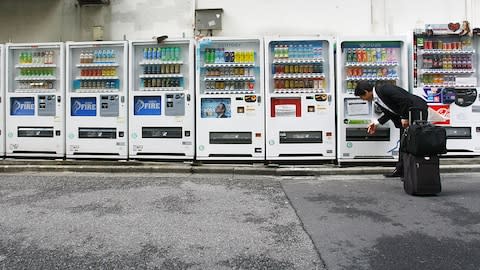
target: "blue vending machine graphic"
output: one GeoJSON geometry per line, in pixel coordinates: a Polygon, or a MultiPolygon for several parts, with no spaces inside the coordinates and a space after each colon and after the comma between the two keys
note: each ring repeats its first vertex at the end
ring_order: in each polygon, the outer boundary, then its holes
{"type": "Polygon", "coordinates": [[[71,116],[96,116],[97,114],[97,108],[96,97],[77,97],[71,99],[71,116]]]}
{"type": "Polygon", "coordinates": [[[135,96],[134,99],[134,115],[144,115],[142,116],[151,115],[157,115],[155,116],[161,115],[161,96],[135,96]]]}
{"type": "Polygon", "coordinates": [[[13,116],[34,116],[35,114],[35,106],[34,97],[11,97],[10,102],[10,115],[13,116]]]}

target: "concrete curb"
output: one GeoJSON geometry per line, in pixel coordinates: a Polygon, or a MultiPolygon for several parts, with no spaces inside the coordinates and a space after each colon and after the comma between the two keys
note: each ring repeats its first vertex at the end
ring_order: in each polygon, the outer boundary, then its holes
{"type": "MultiPolygon", "coordinates": [[[[225,174],[248,175],[292,176],[310,176],[333,175],[351,175],[382,174],[390,172],[393,167],[370,166],[366,165],[354,167],[340,167],[331,164],[327,165],[297,166],[299,165],[283,165],[276,167],[254,165],[218,164],[210,164],[198,166],[184,163],[173,163],[140,162],[92,161],[83,162],[67,161],[47,161],[43,160],[39,161],[24,161],[26,160],[14,161],[0,161],[0,173],[44,172],[80,172],[103,173],[183,173],[206,174],[225,174]]],[[[471,172],[480,172],[480,162],[476,159],[469,163],[463,161],[456,164],[451,164],[451,162],[442,162],[440,169],[442,173],[471,172]]]]}

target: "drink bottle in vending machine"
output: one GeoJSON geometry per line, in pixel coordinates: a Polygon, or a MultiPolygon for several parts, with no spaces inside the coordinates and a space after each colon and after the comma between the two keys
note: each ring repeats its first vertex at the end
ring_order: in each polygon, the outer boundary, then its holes
{"type": "Polygon", "coordinates": [[[56,157],[60,158],[65,156],[65,126],[64,121],[65,117],[64,62],[64,43],[35,43],[31,44],[9,43],[6,47],[6,66],[7,70],[6,87],[6,115],[5,119],[6,129],[6,156],[37,157],[56,157]]]}
{"type": "Polygon", "coordinates": [[[169,39],[160,44],[150,41],[131,41],[129,64],[130,71],[129,86],[129,157],[136,159],[179,159],[190,160],[194,158],[194,140],[195,136],[194,121],[194,59],[193,41],[189,39],[169,39]]]}
{"type": "Polygon", "coordinates": [[[266,160],[316,159],[331,160],[335,159],[335,102],[333,60],[333,42],[331,38],[308,37],[299,38],[287,37],[265,38],[266,58],[265,56],[266,75],[266,160]]]}
{"type": "Polygon", "coordinates": [[[66,49],[66,66],[67,70],[66,97],[66,158],[93,158],[128,159],[128,150],[127,124],[128,118],[127,112],[128,96],[128,43],[124,41],[104,41],[100,42],[67,42],[66,49]]]}
{"type": "Polygon", "coordinates": [[[220,160],[264,160],[265,156],[264,112],[263,63],[263,41],[258,38],[215,38],[203,38],[197,42],[196,93],[196,155],[199,160],[215,159],[220,160]]]}

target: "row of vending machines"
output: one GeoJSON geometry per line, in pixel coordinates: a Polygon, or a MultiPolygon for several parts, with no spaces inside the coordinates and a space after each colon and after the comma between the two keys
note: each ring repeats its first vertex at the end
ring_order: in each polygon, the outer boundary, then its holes
{"type": "MultiPolygon", "coordinates": [[[[373,103],[356,98],[353,93],[358,81],[383,81],[409,89],[409,64],[408,41],[406,37],[346,37],[335,40],[316,36],[308,38],[204,38],[196,42],[189,39],[169,39],[160,44],[150,41],[75,42],[30,44],[8,44],[1,47],[1,60],[6,70],[1,72],[1,119],[5,119],[1,132],[0,152],[10,157],[93,158],[124,159],[272,160],[335,160],[339,162],[394,161],[399,155],[399,131],[390,123],[381,126],[374,135],[368,135],[366,129],[371,120],[381,115],[373,103]],[[336,47],[336,70],[334,67],[336,47]]],[[[458,35],[427,35],[424,31],[413,34],[412,72],[412,91],[426,100],[430,107],[444,116],[442,123],[447,129],[449,155],[480,155],[480,104],[478,90],[478,38],[458,35]]]]}

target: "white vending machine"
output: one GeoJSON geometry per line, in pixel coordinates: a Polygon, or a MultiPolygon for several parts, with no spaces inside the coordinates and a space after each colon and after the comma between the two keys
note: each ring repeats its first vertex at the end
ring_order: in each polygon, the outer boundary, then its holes
{"type": "Polygon", "coordinates": [[[127,81],[128,47],[128,41],[103,41],[101,42],[67,42],[66,46],[67,54],[66,60],[67,70],[66,99],[66,158],[89,158],[128,159],[128,130],[127,123],[128,85],[127,81]]]}
{"type": "Polygon", "coordinates": [[[129,157],[139,159],[194,159],[194,123],[195,119],[194,112],[194,51],[193,40],[187,39],[168,39],[161,44],[151,41],[131,41],[130,45],[129,112],[129,157]]]}
{"type": "Polygon", "coordinates": [[[11,43],[6,45],[6,105],[6,121],[5,139],[6,145],[6,156],[19,157],[52,157],[63,158],[65,154],[65,119],[64,60],[64,43],[47,43],[17,44],[11,43]]]}
{"type": "Polygon", "coordinates": [[[338,148],[337,157],[339,163],[352,162],[394,162],[398,157],[400,132],[391,121],[379,126],[374,135],[367,135],[367,126],[372,120],[377,119],[382,115],[381,111],[373,102],[364,101],[354,95],[354,89],[359,81],[368,81],[373,84],[378,81],[390,83],[408,90],[408,55],[406,37],[342,37],[337,40],[337,115],[338,148]]]}
{"type": "Polygon", "coordinates": [[[4,157],[5,153],[5,90],[4,71],[5,64],[4,60],[5,54],[5,46],[0,44],[0,120],[2,123],[0,126],[0,156],[4,157]]]}
{"type": "Polygon", "coordinates": [[[314,37],[288,38],[267,38],[265,42],[266,54],[265,60],[266,72],[266,101],[266,160],[273,160],[314,159],[321,160],[332,160],[336,159],[335,143],[335,110],[333,41],[329,38],[314,37]]]}
{"type": "Polygon", "coordinates": [[[480,94],[478,86],[480,62],[478,53],[480,43],[478,35],[473,37],[467,34],[462,34],[461,29],[450,29],[449,24],[437,24],[433,25],[427,25],[426,29],[417,29],[413,36],[413,81],[414,93],[424,98],[427,102],[429,107],[443,117],[434,123],[445,127],[447,132],[447,156],[471,156],[480,155],[480,94]]]}
{"type": "Polygon", "coordinates": [[[264,104],[263,41],[258,38],[225,38],[213,37],[199,40],[196,49],[196,143],[197,147],[196,156],[198,160],[212,159],[217,160],[265,160],[264,104]]]}

